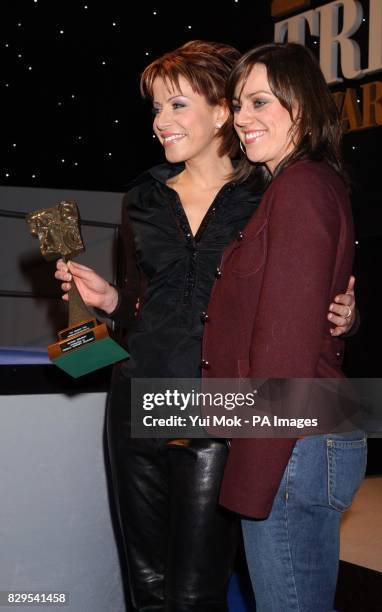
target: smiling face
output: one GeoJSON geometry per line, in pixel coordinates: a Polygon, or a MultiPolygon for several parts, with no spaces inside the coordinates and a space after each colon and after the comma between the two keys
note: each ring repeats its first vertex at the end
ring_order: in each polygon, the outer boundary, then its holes
{"type": "Polygon", "coordinates": [[[272,174],[277,166],[294,148],[293,139],[294,125],[287,109],[282,106],[278,99],[272,92],[268,82],[266,66],[257,62],[252,68],[243,86],[243,81],[239,82],[235,90],[235,96],[232,103],[234,115],[234,123],[235,129],[241,141],[246,148],[246,155],[251,162],[264,163],[272,174]]]}
{"type": "Polygon", "coordinates": [[[155,79],[153,86],[153,111],[155,116],[153,125],[154,131],[159,140],[164,147],[167,160],[173,163],[201,159],[212,154],[216,156],[219,145],[218,130],[217,126],[223,124],[228,115],[228,110],[218,105],[210,105],[204,96],[199,94],[193,90],[190,84],[184,77],[179,76],[179,89],[159,77],[155,79]]]}

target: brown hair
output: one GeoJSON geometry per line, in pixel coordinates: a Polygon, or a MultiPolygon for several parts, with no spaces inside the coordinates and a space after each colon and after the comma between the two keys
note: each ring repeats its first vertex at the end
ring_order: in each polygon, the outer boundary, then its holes
{"type": "MultiPolygon", "coordinates": [[[[346,180],[341,153],[341,143],[342,131],[337,109],[318,63],[309,49],[297,43],[270,43],[255,48],[247,52],[236,65],[227,83],[227,97],[232,108],[232,101],[238,84],[244,85],[254,65],[259,63],[265,65],[270,89],[283,107],[287,109],[293,123],[292,127],[295,144],[294,150],[280,162],[275,171],[275,175],[288,165],[303,158],[326,161],[346,180]],[[298,116],[294,121],[292,110],[297,106],[298,116]]],[[[245,157],[240,162],[236,171],[236,179],[245,180],[259,165],[253,164],[245,157]]],[[[261,167],[265,181],[269,182],[272,177],[264,164],[261,167]]]]}
{"type": "MultiPolygon", "coordinates": [[[[146,67],[142,74],[140,84],[141,93],[144,98],[153,98],[153,84],[156,78],[160,78],[179,89],[179,79],[182,75],[188,81],[195,92],[204,96],[209,104],[213,106],[222,103],[225,99],[225,91],[227,80],[235,64],[240,57],[240,53],[234,48],[226,44],[196,40],[187,43],[171,52],[165,54],[146,67]]],[[[233,129],[232,117],[230,116],[220,129],[218,135],[222,141],[217,154],[221,156],[227,155],[232,158],[238,155],[238,140],[233,129]]]]}

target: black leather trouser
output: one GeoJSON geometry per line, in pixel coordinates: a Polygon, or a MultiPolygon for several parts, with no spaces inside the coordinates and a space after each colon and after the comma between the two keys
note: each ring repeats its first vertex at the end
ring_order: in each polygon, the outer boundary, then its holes
{"type": "Polygon", "coordinates": [[[126,555],[132,599],[138,612],[227,612],[227,593],[229,579],[232,573],[239,532],[239,522],[235,515],[218,506],[218,494],[227,454],[226,444],[221,440],[192,439],[187,446],[174,445],[163,439],[132,439],[129,435],[129,419],[126,415],[126,393],[122,402],[121,387],[117,393],[115,389],[108,407],[108,438],[116,499],[118,505],[126,555]]]}

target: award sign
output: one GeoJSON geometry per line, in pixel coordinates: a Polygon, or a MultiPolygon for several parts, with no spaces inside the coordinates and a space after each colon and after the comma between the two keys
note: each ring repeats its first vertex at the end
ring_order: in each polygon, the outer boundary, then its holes
{"type": "MultiPolygon", "coordinates": [[[[58,332],[58,341],[48,346],[48,354],[53,363],[75,378],[116,362],[129,356],[127,352],[110,337],[105,323],[99,323],[89,311],[82,299],[73,279],[69,293],[69,316],[68,327],[58,332]]],[[[54,260],[61,258],[66,261],[85,250],[79,228],[79,217],[77,205],[74,201],[62,201],[54,207],[35,211],[27,215],[26,220],[32,235],[39,238],[41,253],[46,260],[54,260]]]]}

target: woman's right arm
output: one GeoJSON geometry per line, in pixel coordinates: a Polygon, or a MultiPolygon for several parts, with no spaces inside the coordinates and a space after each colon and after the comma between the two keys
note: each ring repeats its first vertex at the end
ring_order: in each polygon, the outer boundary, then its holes
{"type": "Polygon", "coordinates": [[[69,298],[68,293],[71,287],[71,283],[74,281],[80,294],[86,305],[105,311],[108,314],[113,312],[117,306],[118,300],[118,291],[92,269],[77,262],[70,261],[66,263],[62,259],[58,259],[56,266],[55,278],[62,281],[61,287],[64,292],[62,298],[67,301],[69,298]]]}

